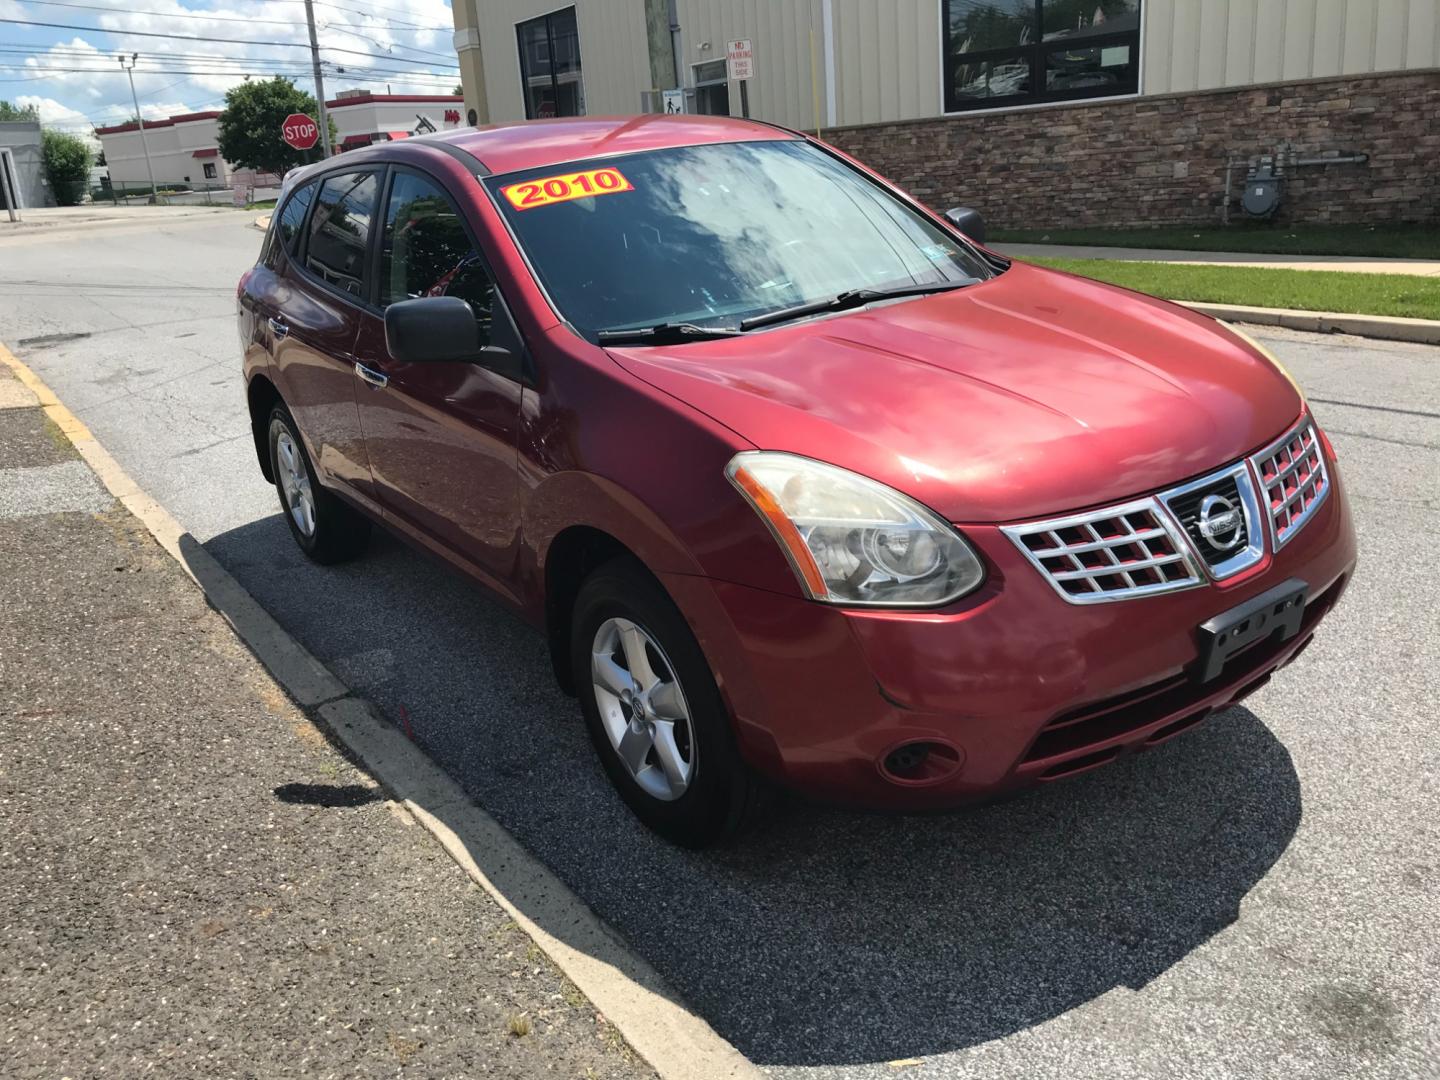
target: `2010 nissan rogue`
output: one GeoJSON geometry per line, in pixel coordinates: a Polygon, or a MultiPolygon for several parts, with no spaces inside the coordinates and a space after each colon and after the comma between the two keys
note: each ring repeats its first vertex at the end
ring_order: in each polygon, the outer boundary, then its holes
{"type": "Polygon", "coordinates": [[[240,334],[256,450],[300,548],[322,564],[358,554],[374,520],[455,565],[546,632],[559,682],[576,695],[607,774],[636,815],[672,841],[701,846],[733,833],[772,784],[858,805],[930,809],[1080,772],[1172,737],[1260,686],[1307,645],[1355,566],[1355,538],[1334,454],[1298,388],[1266,350],[1237,330],[1164,301],[1005,259],[983,247],[983,224],[972,210],[938,216],[831,146],[769,125],[723,118],[642,116],[508,124],[372,146],[308,167],[288,180],[258,262],[239,285],[240,334]]]}

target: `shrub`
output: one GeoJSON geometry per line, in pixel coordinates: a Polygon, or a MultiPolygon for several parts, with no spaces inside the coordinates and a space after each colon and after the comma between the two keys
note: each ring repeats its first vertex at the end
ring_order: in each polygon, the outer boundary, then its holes
{"type": "Polygon", "coordinates": [[[42,161],[44,172],[58,204],[64,206],[75,205],[81,202],[87,185],[92,154],[88,145],[79,137],[46,128],[42,133],[42,161]]]}

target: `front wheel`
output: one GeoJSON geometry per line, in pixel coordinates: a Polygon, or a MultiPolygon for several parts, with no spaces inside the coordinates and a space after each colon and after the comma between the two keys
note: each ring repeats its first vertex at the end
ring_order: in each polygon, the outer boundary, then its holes
{"type": "Polygon", "coordinates": [[[292,417],[283,404],[277,404],[271,412],[268,434],[271,462],[281,506],[292,535],[305,554],[315,561],[324,564],[338,563],[359,555],[367,545],[371,528],[369,520],[320,485],[292,417]]]}
{"type": "Polygon", "coordinates": [[[586,723],[607,775],[631,810],[650,828],[675,843],[698,849],[730,838],[756,816],[761,788],[738,754],[727,710],[700,647],[677,609],[655,580],[631,559],[619,559],[599,568],[584,584],[577,599],[572,627],[572,668],[586,723]]]}

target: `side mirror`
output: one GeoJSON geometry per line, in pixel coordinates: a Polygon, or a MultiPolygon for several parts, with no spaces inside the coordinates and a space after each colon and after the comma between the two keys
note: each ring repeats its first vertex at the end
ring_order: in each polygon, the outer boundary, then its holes
{"type": "Polygon", "coordinates": [[[481,352],[478,327],[475,315],[468,302],[458,297],[420,297],[394,303],[386,307],[384,319],[387,349],[394,359],[403,362],[451,362],[477,360],[481,352]]]}
{"type": "Polygon", "coordinates": [[[980,244],[985,244],[986,230],[984,219],[978,211],[967,207],[956,207],[945,212],[944,216],[952,225],[969,238],[980,244]]]}

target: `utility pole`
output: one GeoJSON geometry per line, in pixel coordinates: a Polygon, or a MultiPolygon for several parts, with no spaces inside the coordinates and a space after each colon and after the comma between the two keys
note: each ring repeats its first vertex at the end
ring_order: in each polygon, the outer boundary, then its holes
{"type": "Polygon", "coordinates": [[[147,167],[153,199],[158,205],[158,191],[155,180],[152,163],[148,149],[148,143],[133,80],[133,70],[138,57],[138,53],[132,53],[128,66],[123,55],[119,56],[119,62],[128,75],[138,126],[147,167]]]}
{"type": "Polygon", "coordinates": [[[304,0],[307,20],[316,96],[318,105],[318,125],[325,158],[328,159],[332,154],[325,95],[313,8],[312,0],[304,0]]]}

